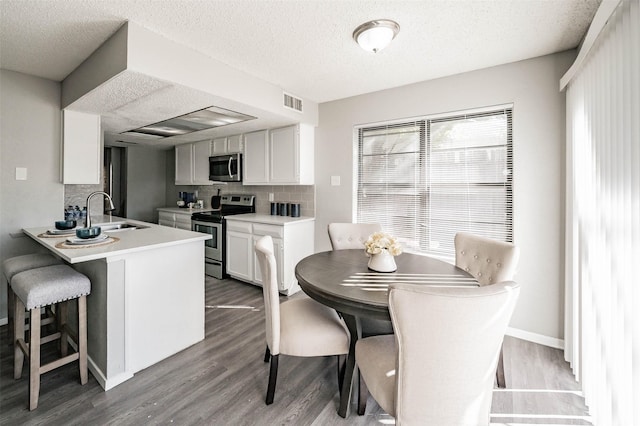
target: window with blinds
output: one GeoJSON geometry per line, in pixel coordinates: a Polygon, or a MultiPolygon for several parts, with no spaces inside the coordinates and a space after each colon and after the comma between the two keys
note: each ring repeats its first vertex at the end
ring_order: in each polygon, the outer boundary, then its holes
{"type": "Polygon", "coordinates": [[[407,251],[426,253],[450,259],[454,258],[454,237],[457,232],[463,231],[511,242],[513,235],[512,109],[478,112],[358,128],[358,140],[356,220],[361,223],[380,222],[384,230],[399,238],[407,251]]]}

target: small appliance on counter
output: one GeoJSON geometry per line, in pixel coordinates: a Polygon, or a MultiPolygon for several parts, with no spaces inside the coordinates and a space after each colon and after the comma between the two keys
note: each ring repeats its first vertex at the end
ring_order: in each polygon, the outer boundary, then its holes
{"type": "Polygon", "coordinates": [[[182,191],[178,193],[178,201],[177,203],[178,207],[184,208],[188,208],[191,203],[192,207],[196,202],[196,198],[194,193],[190,192],[182,192],[182,191]]]}

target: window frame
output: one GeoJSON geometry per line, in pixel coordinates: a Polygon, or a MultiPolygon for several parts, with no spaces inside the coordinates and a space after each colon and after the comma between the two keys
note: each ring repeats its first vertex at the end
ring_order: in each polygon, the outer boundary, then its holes
{"type": "MultiPolygon", "coordinates": [[[[504,220],[488,222],[489,226],[504,227],[504,234],[500,239],[513,243],[514,217],[513,213],[514,195],[513,129],[513,104],[500,105],[405,119],[399,119],[354,126],[353,133],[354,138],[353,221],[357,223],[362,216],[360,209],[362,188],[361,179],[364,172],[362,165],[365,157],[363,145],[366,133],[384,129],[396,129],[409,126],[422,126],[422,131],[419,149],[419,166],[422,177],[421,182],[415,183],[411,187],[417,190],[416,196],[423,211],[418,215],[424,219],[424,230],[415,229],[421,225],[414,223],[412,235],[416,236],[418,243],[416,247],[406,247],[404,250],[451,260],[455,257],[452,240],[450,248],[440,250],[430,247],[433,232],[431,224],[434,214],[433,204],[434,184],[430,180],[431,173],[430,168],[433,156],[431,128],[433,124],[455,120],[502,115],[506,116],[506,139],[504,144],[489,145],[485,147],[503,147],[505,166],[508,171],[504,182],[497,181],[493,182],[460,182],[477,187],[504,188],[504,211],[500,212],[504,220]]],[[[465,147],[463,149],[465,153],[484,146],[465,147]]],[[[380,222],[384,229],[388,218],[381,218],[380,222]]],[[[472,191],[467,194],[479,194],[472,191]]],[[[469,229],[460,229],[461,232],[469,229]]],[[[483,235],[482,231],[476,233],[483,235]]]]}

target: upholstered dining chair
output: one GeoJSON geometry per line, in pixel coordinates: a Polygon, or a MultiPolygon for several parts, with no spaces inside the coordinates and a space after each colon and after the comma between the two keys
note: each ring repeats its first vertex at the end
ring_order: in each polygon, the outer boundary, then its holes
{"type": "Polygon", "coordinates": [[[395,417],[396,424],[423,424],[444,426],[489,425],[494,373],[498,361],[501,344],[519,294],[519,285],[511,280],[492,285],[472,288],[431,287],[406,284],[392,284],[389,293],[389,308],[395,334],[361,339],[356,343],[356,362],[371,394],[383,410],[395,417]]]}
{"type": "MultiPolygon", "coordinates": [[[[383,229],[380,223],[330,223],[328,226],[328,233],[333,250],[358,249],[364,250],[366,241],[370,235],[376,232],[381,232],[383,229]]],[[[370,318],[362,317],[360,321],[362,333],[362,337],[367,337],[376,335],[393,334],[393,329],[390,321],[379,320],[370,318]]],[[[364,414],[366,407],[366,401],[368,394],[366,384],[359,377],[358,384],[358,414],[364,414]]]]}
{"type": "Polygon", "coordinates": [[[374,233],[382,231],[382,226],[378,223],[330,223],[328,226],[328,233],[333,250],[356,249],[360,248],[364,249],[364,245],[370,235],[374,233]]]}
{"type": "Polygon", "coordinates": [[[267,393],[265,401],[267,405],[273,404],[277,377],[279,354],[303,357],[342,355],[348,354],[350,341],[348,330],[335,311],[307,297],[302,297],[291,299],[280,304],[277,282],[277,272],[272,237],[264,236],[255,243],[255,252],[258,259],[263,279],[263,292],[265,309],[266,331],[266,338],[267,344],[264,361],[270,361],[270,369],[267,393]]]}
{"type": "MultiPolygon", "coordinates": [[[[455,262],[456,266],[470,273],[482,286],[494,284],[500,282],[513,280],[519,260],[519,248],[513,244],[492,239],[468,233],[459,232],[454,237],[455,252],[455,262]]],[[[507,387],[504,372],[503,352],[501,348],[496,374],[497,385],[501,388],[507,387]]]]}

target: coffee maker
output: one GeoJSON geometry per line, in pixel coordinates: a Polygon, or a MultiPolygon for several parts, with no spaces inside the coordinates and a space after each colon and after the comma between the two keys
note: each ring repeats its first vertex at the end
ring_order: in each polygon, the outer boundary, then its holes
{"type": "Polygon", "coordinates": [[[182,191],[178,193],[178,206],[184,208],[188,208],[190,203],[194,203],[196,202],[196,198],[194,193],[190,192],[182,192],[182,191]]]}

